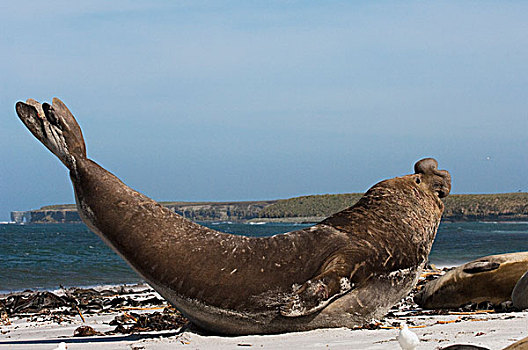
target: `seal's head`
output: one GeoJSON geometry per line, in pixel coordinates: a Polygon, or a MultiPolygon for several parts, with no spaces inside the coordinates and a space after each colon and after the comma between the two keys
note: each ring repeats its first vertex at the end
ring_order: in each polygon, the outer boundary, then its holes
{"type": "Polygon", "coordinates": [[[451,188],[451,177],[448,171],[444,170],[438,170],[438,164],[436,160],[432,158],[426,158],[417,162],[414,166],[415,175],[414,176],[415,181],[418,185],[427,186],[429,190],[437,194],[439,198],[443,198],[449,195],[451,188]]]}

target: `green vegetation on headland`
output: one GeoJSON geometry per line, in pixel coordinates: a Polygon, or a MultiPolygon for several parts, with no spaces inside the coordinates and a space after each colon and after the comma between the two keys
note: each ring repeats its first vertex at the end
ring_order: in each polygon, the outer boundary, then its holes
{"type": "Polygon", "coordinates": [[[517,192],[519,193],[482,194],[451,195],[444,199],[445,207],[443,218],[451,221],[494,220],[507,221],[511,220],[520,221],[528,221],[528,193],[517,192]]]}
{"type": "Polygon", "coordinates": [[[259,214],[259,218],[281,218],[304,217],[326,217],[353,205],[364,195],[360,193],[351,193],[349,194],[335,194],[313,195],[297,197],[278,201],[262,210],[259,214]]]}
{"type": "MultiPolygon", "coordinates": [[[[232,202],[159,202],[174,212],[196,221],[236,221],[240,222],[251,221],[298,222],[315,222],[353,205],[361,198],[362,194],[356,193],[349,194],[333,194],[304,196],[281,200],[232,202]]],[[[445,208],[443,219],[450,221],[528,221],[528,193],[504,193],[502,194],[477,194],[451,195],[444,200],[445,208]]],[[[79,222],[80,218],[73,204],[45,206],[37,210],[11,213],[12,221],[37,223],[44,222],[79,222]]]]}

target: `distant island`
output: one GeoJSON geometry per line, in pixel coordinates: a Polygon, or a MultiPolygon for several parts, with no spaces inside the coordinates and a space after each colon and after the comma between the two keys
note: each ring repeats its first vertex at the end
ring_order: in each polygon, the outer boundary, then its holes
{"type": "MultiPolygon", "coordinates": [[[[333,194],[302,196],[289,199],[260,201],[222,202],[159,202],[170,210],[194,221],[273,222],[294,222],[309,223],[319,221],[356,203],[363,194],[359,193],[333,194]]],[[[528,193],[517,193],[485,194],[469,194],[451,195],[444,200],[445,206],[443,220],[452,221],[528,221],[528,193]]],[[[74,204],[44,206],[35,210],[11,212],[11,221],[18,223],[76,223],[81,221],[74,204]]]]}

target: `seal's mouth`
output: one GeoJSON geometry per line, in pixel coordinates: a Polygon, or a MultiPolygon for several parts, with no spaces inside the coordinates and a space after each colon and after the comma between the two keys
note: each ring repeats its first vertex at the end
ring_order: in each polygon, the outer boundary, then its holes
{"type": "Polygon", "coordinates": [[[445,193],[447,192],[441,189],[440,189],[436,191],[435,191],[439,198],[443,198],[448,197],[446,196],[450,193],[449,192],[445,193]]]}
{"type": "Polygon", "coordinates": [[[439,198],[443,198],[447,197],[450,193],[450,181],[447,179],[439,179],[437,178],[432,187],[434,193],[436,193],[439,198]]]}

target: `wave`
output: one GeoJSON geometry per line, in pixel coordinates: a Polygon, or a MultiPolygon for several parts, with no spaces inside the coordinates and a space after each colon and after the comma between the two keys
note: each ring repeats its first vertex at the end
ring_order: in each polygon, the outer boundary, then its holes
{"type": "Polygon", "coordinates": [[[116,284],[100,284],[78,285],[69,285],[61,287],[59,286],[51,287],[47,288],[43,287],[34,287],[22,289],[0,290],[0,296],[4,296],[9,294],[20,293],[27,291],[36,292],[49,292],[53,293],[57,295],[63,295],[66,290],[74,288],[87,289],[93,289],[99,291],[109,289],[111,290],[116,289],[123,287],[134,290],[150,288],[152,287],[144,281],[140,282],[135,282],[116,284]]]}
{"type": "Polygon", "coordinates": [[[478,221],[475,223],[484,224],[502,224],[519,225],[524,225],[528,224],[528,221],[478,221]]]}

